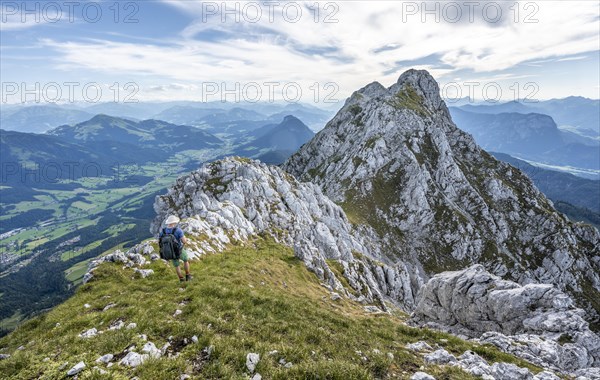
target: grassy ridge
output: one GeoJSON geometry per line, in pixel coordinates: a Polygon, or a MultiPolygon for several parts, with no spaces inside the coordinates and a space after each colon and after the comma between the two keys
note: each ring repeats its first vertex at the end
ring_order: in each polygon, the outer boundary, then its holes
{"type": "Polygon", "coordinates": [[[471,344],[446,334],[405,326],[401,316],[366,313],[361,305],[346,299],[332,301],[329,293],[294,255],[291,250],[274,243],[258,240],[255,247],[236,247],[225,253],[206,256],[192,264],[195,280],[180,286],[172,268],[160,260],[151,264],[154,274],[143,279],[117,264],[104,264],[96,270],[94,281],[80,287],[74,296],[48,313],[25,323],[12,333],[0,340],[0,353],[11,353],[11,358],[0,361],[0,371],[5,379],[48,379],[63,378],[69,368],[82,359],[88,367],[80,374],[79,379],[127,379],[137,375],[140,379],[175,379],[185,372],[197,379],[244,379],[246,370],[246,353],[255,352],[262,356],[256,370],[267,379],[339,379],[408,378],[422,367],[438,379],[469,379],[474,378],[456,367],[426,366],[419,355],[405,349],[406,343],[423,340],[457,354],[471,349],[489,360],[513,362],[524,367],[526,363],[489,347],[471,344]],[[99,365],[109,372],[103,375],[91,369],[99,356],[109,353],[117,355],[134,343],[139,353],[144,343],[138,334],[144,334],[160,348],[172,336],[174,342],[197,335],[200,342],[182,347],[178,358],[152,359],[133,370],[116,364],[109,368],[99,365]],[[126,323],[136,322],[137,328],[108,331],[89,339],[78,338],[78,334],[88,329],[108,330],[109,325],[119,319],[126,323]],[[214,351],[208,360],[202,359],[202,348],[214,345],[214,351]],[[289,370],[278,363],[281,358],[294,364],[289,370]],[[117,304],[104,312],[104,307],[112,303],[117,304]],[[182,310],[182,314],[173,317],[176,309],[182,310]],[[267,354],[273,350],[279,351],[273,355],[267,354]],[[23,344],[24,350],[16,349],[23,344]]]}

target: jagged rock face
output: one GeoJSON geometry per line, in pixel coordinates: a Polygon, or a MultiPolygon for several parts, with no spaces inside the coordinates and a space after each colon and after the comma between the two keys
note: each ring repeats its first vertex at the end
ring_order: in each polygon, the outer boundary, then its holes
{"type": "Polygon", "coordinates": [[[600,310],[600,234],[593,227],[573,224],[555,210],[552,205],[518,169],[498,161],[477,146],[471,136],[461,131],[454,125],[434,79],[425,71],[410,70],[401,75],[397,83],[387,89],[375,82],[354,93],[339,112],[311,142],[305,145],[283,165],[284,169],[301,180],[319,184],[326,195],[341,205],[363,236],[374,236],[379,249],[374,257],[390,265],[402,262],[420,269],[410,272],[414,283],[416,277],[426,279],[433,274],[448,270],[457,270],[479,262],[495,274],[526,284],[532,282],[557,284],[561,289],[571,292],[594,319],[600,310]]]}
{"type": "Polygon", "coordinates": [[[574,308],[572,299],[552,285],[544,284],[529,284],[522,286],[514,282],[504,280],[487,272],[480,264],[461,271],[440,273],[431,278],[421,291],[418,304],[410,320],[417,325],[438,328],[457,334],[480,338],[482,342],[494,344],[503,350],[524,358],[546,368],[551,368],[569,372],[584,368],[600,366],[600,337],[590,331],[588,323],[582,318],[584,310],[574,308]]]}
{"type": "Polygon", "coordinates": [[[255,236],[266,234],[294,248],[295,255],[333,289],[340,291],[348,296],[367,301],[382,301],[385,294],[393,292],[398,300],[405,300],[410,306],[414,304],[413,285],[403,282],[408,280],[403,266],[402,272],[376,264],[367,259],[357,260],[352,253],[370,256],[368,245],[353,236],[351,226],[342,208],[323,195],[319,187],[313,184],[300,182],[279,168],[243,158],[227,158],[222,160],[206,164],[198,170],[179,178],[166,195],[157,197],[154,206],[157,216],[152,225],[151,232],[157,234],[168,214],[176,214],[183,219],[181,226],[186,234],[198,237],[190,242],[186,248],[191,257],[213,252],[223,251],[231,242],[249,242],[255,236]],[[356,292],[349,294],[329,267],[327,260],[334,260],[342,265],[344,275],[350,285],[356,292]]]}

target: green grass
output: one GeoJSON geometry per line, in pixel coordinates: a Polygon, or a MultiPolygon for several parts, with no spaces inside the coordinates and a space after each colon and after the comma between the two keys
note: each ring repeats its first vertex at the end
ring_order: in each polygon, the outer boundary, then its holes
{"type": "Polygon", "coordinates": [[[394,97],[388,104],[397,109],[408,109],[414,112],[423,117],[431,116],[431,112],[424,106],[424,100],[416,91],[410,84],[406,84],[394,97]]]}
{"type": "MultiPolygon", "coordinates": [[[[16,203],[14,209],[0,216],[0,221],[9,219],[22,213],[35,209],[45,209],[54,211],[54,218],[62,217],[66,208],[69,221],[42,227],[37,230],[30,228],[3,240],[0,248],[5,247],[14,242],[27,242],[22,253],[27,254],[32,252],[43,243],[60,238],[71,231],[71,227],[76,224],[83,228],[97,223],[99,214],[103,213],[109,209],[129,211],[139,208],[143,198],[149,194],[166,187],[174,181],[180,173],[180,166],[188,160],[200,154],[191,150],[173,159],[173,163],[179,163],[175,170],[169,167],[152,164],[141,166],[139,170],[139,174],[156,176],[155,180],[145,185],[142,190],[137,184],[133,184],[129,187],[113,189],[100,189],[96,187],[107,184],[108,178],[82,178],[75,181],[63,181],[79,183],[82,187],[67,191],[42,189],[35,189],[42,193],[35,196],[36,200],[16,203]],[[83,192],[85,201],[78,198],[83,192]]],[[[63,259],[71,256],[64,254],[63,259]]],[[[79,253],[87,252],[84,250],[79,253]]]]}
{"type": "Polygon", "coordinates": [[[80,287],[74,296],[51,311],[22,324],[14,332],[0,340],[0,352],[13,355],[8,359],[0,361],[0,371],[5,379],[49,379],[64,378],[66,370],[82,359],[88,367],[80,374],[79,379],[127,379],[137,375],[140,379],[176,379],[184,372],[196,379],[244,379],[246,353],[255,352],[262,356],[256,370],[268,379],[369,379],[393,377],[407,379],[420,368],[440,379],[475,379],[458,368],[444,366],[426,366],[419,355],[405,349],[406,343],[424,340],[435,346],[441,346],[456,354],[472,350],[492,361],[499,360],[525,365],[526,363],[490,347],[476,345],[439,332],[408,327],[395,314],[374,315],[365,313],[361,305],[348,300],[331,301],[328,292],[293,254],[291,249],[269,242],[258,240],[255,247],[238,247],[221,254],[206,256],[192,263],[194,282],[180,285],[171,267],[161,261],[150,264],[155,274],[145,279],[132,275],[132,271],[117,264],[104,264],[96,270],[94,280],[80,287]],[[150,361],[133,370],[116,365],[106,369],[110,373],[102,376],[92,371],[96,358],[107,353],[118,354],[134,343],[139,351],[144,342],[137,335],[143,333],[160,348],[170,336],[180,339],[197,335],[200,342],[183,347],[176,359],[163,358],[150,361]],[[104,330],[116,319],[137,323],[137,329],[109,331],[90,339],[80,339],[76,335],[92,327],[104,330]],[[214,345],[214,353],[202,368],[194,370],[194,365],[203,347],[214,345]],[[287,370],[277,363],[282,358],[294,364],[287,370]],[[354,350],[361,350],[369,359],[364,362],[354,350]],[[110,303],[116,303],[115,307],[103,312],[103,308],[110,303]],[[172,317],[176,309],[184,311],[179,317],[172,317]],[[392,360],[386,356],[387,351],[395,355],[392,360]],[[277,354],[268,356],[270,350],[278,350],[277,354]],[[69,363],[63,370],[58,369],[65,362],[69,363]],[[380,350],[381,354],[372,353],[374,349],[380,350]],[[92,308],[83,308],[87,302],[92,308]]]}

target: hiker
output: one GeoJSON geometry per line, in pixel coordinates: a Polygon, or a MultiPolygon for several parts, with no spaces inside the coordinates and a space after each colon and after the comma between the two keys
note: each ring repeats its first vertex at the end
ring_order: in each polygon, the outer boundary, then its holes
{"type": "Polygon", "coordinates": [[[170,215],[165,222],[166,227],[161,230],[159,234],[159,249],[161,258],[172,261],[178,275],[180,282],[189,281],[192,279],[187,253],[183,246],[187,242],[182,229],[176,226],[180,220],[176,215],[170,215]],[[184,264],[185,280],[181,272],[180,264],[182,260],[184,264]]]}

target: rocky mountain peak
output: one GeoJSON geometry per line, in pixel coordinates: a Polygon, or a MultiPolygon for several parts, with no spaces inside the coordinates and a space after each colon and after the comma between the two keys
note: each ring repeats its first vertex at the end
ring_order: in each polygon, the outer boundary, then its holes
{"type": "Polygon", "coordinates": [[[282,167],[301,180],[318,184],[329,198],[341,205],[356,229],[364,236],[374,237],[378,249],[377,259],[391,264],[408,263],[416,268],[410,275],[414,283],[424,282],[433,274],[448,270],[456,270],[478,263],[496,275],[524,284],[534,282],[557,284],[561,290],[569,291],[595,320],[600,312],[600,304],[596,301],[600,293],[600,235],[593,227],[569,222],[533,184],[521,171],[496,160],[478,146],[470,135],[457,128],[439,94],[439,87],[426,71],[408,70],[388,90],[375,82],[354,93],[326,127],[287,161],[282,167]]]}
{"type": "Polygon", "coordinates": [[[414,89],[417,95],[422,98],[427,108],[434,110],[447,109],[445,103],[441,97],[438,83],[428,71],[424,70],[419,70],[411,69],[401,74],[396,84],[395,84],[389,89],[393,93],[397,93],[410,88],[414,89]]]}

